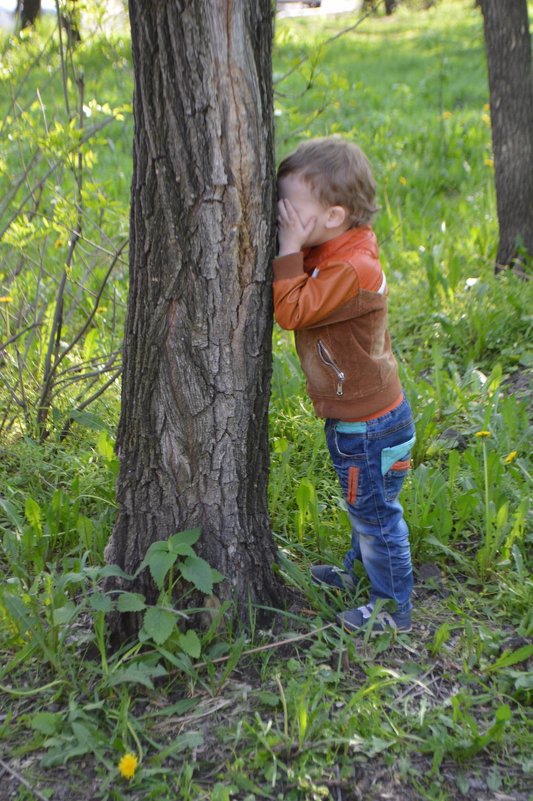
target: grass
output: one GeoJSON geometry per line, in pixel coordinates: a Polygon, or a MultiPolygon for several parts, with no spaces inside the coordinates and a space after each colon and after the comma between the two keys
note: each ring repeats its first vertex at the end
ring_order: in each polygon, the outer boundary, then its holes
{"type": "MultiPolygon", "coordinates": [[[[512,275],[493,276],[497,234],[481,19],[470,0],[448,0],[425,12],[407,4],[390,19],[375,15],[325,47],[320,44],[357,21],[351,17],[278,21],[275,67],[276,87],[278,157],[282,157],[302,137],[340,131],[360,142],[374,164],[382,209],[376,226],[390,287],[391,327],[404,385],[416,413],[417,439],[413,470],[401,496],[410,526],[417,582],[414,634],[353,639],[333,625],[335,611],[354,599],[320,593],[307,579],[310,563],[342,558],[350,530],[333,469],[329,467],[320,421],[313,417],[290,334],[275,328],[271,434],[270,510],[280,552],[280,570],[298,591],[293,607],[277,614],[269,630],[258,628],[253,608],[248,629],[239,629],[224,609],[211,608],[203,632],[196,624],[197,610],[176,630],[170,588],[179,574],[208,593],[213,576],[194,559],[194,536],[165,544],[148,558],[162,595],[154,608],[127,592],[113,598],[102,593],[102,551],[112,526],[117,462],[112,449],[119,401],[114,387],[76,415],[65,439],[60,434],[75,404],[72,385],[54,397],[46,437],[40,442],[32,404],[33,378],[42,372],[47,336],[28,344],[27,414],[8,415],[1,449],[0,547],[0,693],[0,798],[160,799],[334,799],[375,801],[385,798],[448,800],[466,797],[530,801],[533,772],[531,726],[533,634],[529,496],[531,492],[530,430],[531,286],[512,275]],[[144,615],[141,639],[112,654],[105,643],[105,616],[123,607],[144,615]],[[117,763],[126,751],[136,754],[141,764],[130,781],[120,777],[117,763]]],[[[81,286],[93,292],[127,228],[131,136],[129,44],[125,38],[87,40],[76,54],[96,119],[115,118],[85,149],[87,241],[72,263],[74,291],[67,297],[73,337],[89,311],[77,299],[81,286]]],[[[7,302],[0,307],[2,326],[13,334],[35,313],[49,322],[66,255],[77,184],[68,159],[59,179],[47,185],[38,212],[0,244],[7,302]],[[30,305],[39,281],[41,306],[30,305]]],[[[47,125],[67,125],[57,59],[50,45],[23,85],[28,56],[40,54],[47,31],[23,45],[2,44],[3,132],[0,181],[4,190],[20,169],[20,154],[4,134],[26,132],[21,145],[25,162],[46,126],[35,91],[40,84],[47,125]],[[19,119],[6,99],[18,85],[28,116],[19,119]]],[[[120,334],[126,290],[123,265],[118,264],[112,291],[106,291],[93,327],[98,333],[72,351],[72,363],[108,353],[120,334]]],[[[9,352],[3,367],[5,410],[21,363],[9,352]]],[[[57,158],[63,146],[58,136],[48,157],[57,158]]]]}

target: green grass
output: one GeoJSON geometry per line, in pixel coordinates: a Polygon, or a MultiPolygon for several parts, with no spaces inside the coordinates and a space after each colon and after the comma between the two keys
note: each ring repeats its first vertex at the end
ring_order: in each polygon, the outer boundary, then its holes
{"type": "MultiPolygon", "coordinates": [[[[531,564],[531,409],[526,388],[531,366],[531,289],[513,275],[493,276],[497,231],[481,19],[470,0],[447,0],[424,12],[409,4],[392,17],[370,16],[353,31],[321,48],[323,42],[356,21],[351,17],[277,21],[275,76],[291,75],[276,84],[278,158],[304,137],[340,132],[360,143],[374,165],[381,207],[376,226],[390,289],[391,330],[404,385],[415,411],[417,436],[413,470],[401,496],[411,530],[416,579],[414,631],[411,636],[352,639],[332,624],[348,597],[326,597],[309,583],[308,568],[314,561],[341,560],[350,530],[334,472],[329,464],[320,421],[312,413],[290,334],[275,328],[273,389],[270,418],[272,459],[269,508],[280,551],[280,569],[298,592],[291,608],[277,614],[270,630],[259,629],[253,608],[247,630],[235,625],[226,609],[211,609],[207,630],[196,627],[196,610],[177,632],[169,598],[172,581],[180,574],[209,591],[209,573],[175,542],[150,557],[162,593],[158,605],[146,611],[141,597],[103,595],[102,553],[113,522],[117,462],[112,450],[119,398],[114,387],[70,421],[69,436],[60,437],[80,388],[68,385],[54,397],[45,441],[40,442],[34,410],[58,284],[66,256],[76,194],[70,153],[64,153],[69,121],[51,45],[22,85],[29,56],[39,53],[49,31],[24,44],[1,43],[2,197],[37,145],[48,148],[46,159],[64,158],[56,180],[47,183],[37,214],[21,223],[1,245],[3,292],[13,300],[0,306],[3,339],[42,312],[45,332],[28,343],[24,382],[17,381],[20,363],[11,350],[2,366],[3,439],[0,448],[0,663],[0,772],[10,798],[143,799],[284,799],[429,799],[433,801],[500,796],[529,801],[533,774],[531,723],[533,636],[531,564]],[[141,640],[111,654],[105,643],[105,617],[118,606],[145,614],[141,640]],[[125,751],[136,752],[142,764],[130,782],[119,777],[117,764],[125,751]],[[18,392],[26,390],[27,414],[9,404],[9,385],[18,392]],[[61,127],[57,139],[40,143],[55,118],[61,127]],[[21,118],[8,98],[20,85],[21,118]],[[19,136],[21,151],[8,135],[19,136]]],[[[91,310],[87,303],[127,230],[131,142],[129,41],[118,38],[86,41],[74,57],[85,75],[85,100],[124,113],[83,148],[87,241],[73,259],[64,335],[74,336],[91,310]]],[[[120,263],[90,329],[97,331],[74,348],[69,365],[108,353],[120,339],[126,293],[124,264],[120,263]]],[[[0,216],[2,226],[15,209],[18,194],[0,216]]],[[[31,174],[36,181],[44,172],[45,159],[31,174]]],[[[93,120],[107,115],[93,104],[93,120]]]]}

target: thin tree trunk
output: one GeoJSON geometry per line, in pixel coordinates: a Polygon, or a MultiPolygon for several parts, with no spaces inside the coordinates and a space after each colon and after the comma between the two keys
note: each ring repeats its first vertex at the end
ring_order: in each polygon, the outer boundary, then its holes
{"type": "MultiPolygon", "coordinates": [[[[134,168],[131,204],[130,289],[124,351],[125,365],[117,448],[120,459],[117,518],[105,559],[133,573],[151,543],[188,528],[202,526],[199,553],[227,578],[216,590],[219,597],[235,600],[241,616],[247,615],[248,601],[276,605],[282,600],[280,582],[272,570],[275,552],[267,508],[268,444],[267,411],[270,391],[272,322],[270,272],[273,242],[273,191],[274,181],[271,70],[272,13],[270,0],[240,3],[232,0],[165,1],[130,0],[135,80],[134,111],[134,168]]],[[[150,595],[150,581],[144,570],[139,588],[150,595]]],[[[131,629],[131,622],[117,623],[119,636],[131,629]]]]}
{"type": "Polygon", "coordinates": [[[521,245],[533,256],[533,78],[527,0],[482,0],[489,83],[497,207],[500,231],[497,264],[500,268],[513,262],[521,245]]]}
{"type": "Polygon", "coordinates": [[[16,12],[19,22],[19,24],[22,29],[34,24],[41,10],[41,0],[17,0],[16,12]]]}

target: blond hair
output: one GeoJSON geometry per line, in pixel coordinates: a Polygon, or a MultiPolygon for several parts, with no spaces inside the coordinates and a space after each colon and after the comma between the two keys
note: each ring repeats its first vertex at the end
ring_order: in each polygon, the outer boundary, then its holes
{"type": "Polygon", "coordinates": [[[301,143],[296,150],[282,161],[278,169],[278,180],[290,174],[297,174],[310,186],[313,193],[320,203],[326,207],[339,205],[347,210],[352,227],[367,225],[371,223],[378,209],[375,203],[376,186],[368,160],[363,152],[358,146],[338,136],[312,139],[301,143]]]}

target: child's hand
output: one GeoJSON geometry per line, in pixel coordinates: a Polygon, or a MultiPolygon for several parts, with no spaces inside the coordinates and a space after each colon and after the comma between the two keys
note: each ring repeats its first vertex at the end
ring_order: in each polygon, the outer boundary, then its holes
{"type": "Polygon", "coordinates": [[[299,252],[311,235],[316,225],[317,217],[312,217],[304,224],[299,215],[292,205],[289,200],[285,198],[278,201],[278,227],[279,257],[293,253],[299,252]]]}

